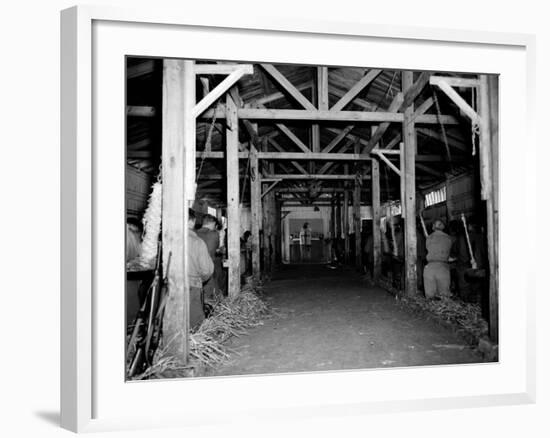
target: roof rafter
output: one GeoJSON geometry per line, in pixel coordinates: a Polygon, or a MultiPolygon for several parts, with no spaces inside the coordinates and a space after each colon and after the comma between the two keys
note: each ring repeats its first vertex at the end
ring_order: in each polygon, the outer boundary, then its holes
{"type": "Polygon", "coordinates": [[[347,93],[343,95],[340,99],[330,110],[333,111],[340,111],[348,104],[367,86],[383,71],[379,69],[371,69],[368,73],[353,86],[347,93]]]}
{"type": "Polygon", "coordinates": [[[285,90],[299,103],[306,109],[316,110],[316,108],[295,86],[288,81],[280,71],[275,67],[271,64],[262,63],[260,64],[269,75],[285,90]]]}

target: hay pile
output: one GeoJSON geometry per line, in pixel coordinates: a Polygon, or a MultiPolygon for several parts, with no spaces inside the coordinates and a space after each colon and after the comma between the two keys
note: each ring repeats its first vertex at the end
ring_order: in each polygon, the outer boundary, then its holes
{"type": "Polygon", "coordinates": [[[480,306],[476,304],[466,303],[462,301],[450,299],[434,300],[428,300],[422,296],[416,296],[412,297],[404,296],[399,298],[401,304],[414,311],[422,312],[431,316],[439,322],[452,326],[460,334],[464,335],[472,344],[477,343],[479,339],[488,334],[488,323],[482,318],[480,306]]]}
{"type": "Polygon", "coordinates": [[[134,379],[181,377],[196,375],[201,370],[218,366],[224,363],[229,357],[230,350],[222,344],[233,336],[238,337],[246,333],[246,329],[263,324],[262,320],[269,316],[269,310],[265,303],[251,287],[245,287],[236,298],[224,298],[215,305],[212,314],[199,327],[189,335],[189,346],[190,360],[188,365],[183,365],[175,358],[167,355],[165,346],[158,349],[153,365],[134,379]]]}

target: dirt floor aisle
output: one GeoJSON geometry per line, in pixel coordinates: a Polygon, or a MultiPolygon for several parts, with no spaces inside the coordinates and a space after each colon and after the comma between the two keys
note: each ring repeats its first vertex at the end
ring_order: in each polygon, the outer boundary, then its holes
{"type": "Polygon", "coordinates": [[[265,288],[264,298],[275,312],[275,316],[265,320],[264,324],[250,330],[248,335],[233,339],[226,345],[240,354],[233,354],[229,362],[208,375],[232,375],[405,366],[482,362],[481,356],[449,330],[433,322],[412,314],[401,308],[391,295],[379,288],[368,288],[358,275],[351,270],[333,271],[323,266],[294,266],[285,266],[265,288]]]}

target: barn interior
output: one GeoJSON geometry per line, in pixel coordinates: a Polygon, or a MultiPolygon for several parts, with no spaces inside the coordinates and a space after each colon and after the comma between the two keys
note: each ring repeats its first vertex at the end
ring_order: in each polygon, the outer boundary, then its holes
{"type": "MultiPolygon", "coordinates": [[[[190,355],[187,337],[189,330],[185,272],[187,208],[195,210],[199,227],[204,214],[216,216],[226,237],[224,263],[225,295],[236,298],[244,287],[261,285],[276,305],[286,306],[290,315],[300,307],[305,322],[309,314],[323,307],[318,290],[326,290],[334,307],[339,296],[346,300],[344,315],[352,297],[346,295],[346,282],[351,280],[354,297],[366,297],[364,316],[370,311],[368,294],[381,301],[380,289],[389,297],[423,297],[423,272],[425,265],[425,238],[436,218],[445,220],[446,232],[457,241],[466,238],[466,260],[451,262],[453,300],[478,305],[488,328],[484,336],[493,347],[498,344],[498,76],[473,73],[385,70],[376,68],[161,59],[128,57],[126,92],[127,114],[126,183],[128,223],[141,223],[150,200],[153,182],[162,179],[162,257],[169,293],[182,310],[164,317],[183,326],[184,339],[176,352],[185,363],[190,355]],[[302,234],[306,222],[311,232],[311,246],[305,249],[302,234]],[[465,274],[468,278],[467,294],[463,293],[465,274]]],[[[371,353],[379,362],[370,362],[362,352],[359,359],[340,362],[311,353],[321,368],[305,362],[289,368],[274,366],[257,367],[254,356],[269,346],[269,337],[258,340],[257,353],[251,352],[250,367],[234,365],[224,370],[230,374],[362,367],[396,365],[473,362],[485,360],[474,355],[459,357],[464,349],[443,348],[450,356],[429,357],[435,343],[412,359],[409,351],[395,360],[371,353]]],[[[142,305],[143,282],[152,276],[152,269],[128,271],[126,320],[130,326],[142,305]]],[[[394,326],[376,339],[400,338],[394,326]]],[[[416,325],[397,311],[391,318],[416,325]]],[[[361,337],[348,350],[363,351],[361,337]]],[[[307,323],[326,325],[317,317],[307,323]]],[[[309,350],[300,342],[300,355],[309,350]]],[[[427,332],[445,330],[435,325],[427,332]]],[[[336,322],[330,330],[339,331],[336,322]]]]}

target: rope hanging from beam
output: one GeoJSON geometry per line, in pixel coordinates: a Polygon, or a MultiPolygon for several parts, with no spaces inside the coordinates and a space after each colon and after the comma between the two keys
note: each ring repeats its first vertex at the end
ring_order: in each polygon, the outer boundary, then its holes
{"type": "MultiPolygon", "coordinates": [[[[205,142],[204,151],[208,151],[211,147],[212,137],[213,132],[217,117],[218,110],[220,106],[220,102],[218,100],[212,119],[205,142]]],[[[202,171],[203,165],[206,158],[206,154],[203,154],[201,160],[200,166],[196,175],[196,179],[195,183],[197,184],[202,171]]]]}
{"type": "MultiPolygon", "coordinates": [[[[476,135],[479,136],[480,132],[480,127],[478,122],[472,122],[472,156],[475,156],[476,152],[476,135]]],[[[475,106],[476,98],[475,94],[476,92],[476,87],[471,87],[472,93],[472,101],[471,105],[473,109],[477,111],[476,104],[475,106]]]]}

